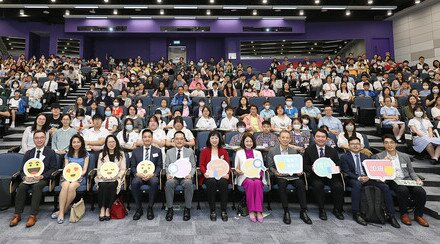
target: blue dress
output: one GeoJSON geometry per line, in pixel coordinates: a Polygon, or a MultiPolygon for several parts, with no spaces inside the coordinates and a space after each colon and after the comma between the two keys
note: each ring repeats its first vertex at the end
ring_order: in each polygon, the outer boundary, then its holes
{"type": "MultiPolygon", "coordinates": [[[[89,154],[88,151],[86,157],[82,158],[70,157],[66,154],[65,155],[65,159],[67,159],[69,163],[77,163],[83,167],[84,167],[84,163],[86,158],[89,157],[89,154]]],[[[85,174],[84,177],[81,178],[80,186],[86,186],[87,180],[87,174],[85,174]]]]}

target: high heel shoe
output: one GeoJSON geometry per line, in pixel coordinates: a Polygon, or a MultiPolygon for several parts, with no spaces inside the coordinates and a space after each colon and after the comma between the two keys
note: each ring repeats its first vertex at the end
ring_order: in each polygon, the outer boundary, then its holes
{"type": "Polygon", "coordinates": [[[105,216],[99,216],[99,221],[101,221],[101,222],[105,220],[105,216]]]}
{"type": "Polygon", "coordinates": [[[249,218],[251,222],[256,223],[257,221],[256,217],[255,216],[251,216],[250,214],[249,218]]]}
{"type": "Polygon", "coordinates": [[[262,214],[258,214],[257,216],[257,220],[259,223],[263,223],[264,217],[263,218],[262,214]]]}

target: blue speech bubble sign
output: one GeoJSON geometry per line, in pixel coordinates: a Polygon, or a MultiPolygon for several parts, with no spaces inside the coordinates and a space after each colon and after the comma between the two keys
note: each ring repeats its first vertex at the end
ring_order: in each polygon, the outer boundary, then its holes
{"type": "Polygon", "coordinates": [[[278,172],[282,174],[287,174],[291,175],[301,173],[303,172],[303,158],[301,155],[297,154],[294,154],[290,155],[275,155],[274,158],[275,165],[277,169],[278,172]]]}
{"type": "Polygon", "coordinates": [[[326,157],[322,157],[322,158],[317,159],[314,163],[312,168],[316,175],[320,176],[321,177],[326,177],[330,179],[332,178],[332,174],[335,174],[340,172],[339,169],[331,159],[326,157]]]}

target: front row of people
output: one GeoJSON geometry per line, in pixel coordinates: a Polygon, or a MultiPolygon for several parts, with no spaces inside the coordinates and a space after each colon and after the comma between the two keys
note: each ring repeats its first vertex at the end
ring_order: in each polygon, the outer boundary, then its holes
{"type": "MultiPolygon", "coordinates": [[[[320,220],[328,220],[324,205],[324,185],[330,186],[334,205],[332,212],[336,218],[343,220],[344,180],[351,189],[353,219],[362,226],[367,224],[360,212],[361,190],[363,186],[375,186],[383,192],[387,211],[388,221],[395,228],[401,227],[394,216],[395,212],[391,191],[396,192],[402,223],[412,225],[408,212],[411,198],[415,202],[414,213],[414,220],[424,227],[430,226],[423,217],[423,211],[426,200],[426,193],[421,186],[423,183],[414,171],[409,156],[396,150],[397,139],[392,135],[384,135],[385,151],[374,156],[378,159],[387,159],[392,161],[398,179],[410,179],[416,181],[419,186],[407,186],[399,185],[392,181],[385,182],[369,179],[361,163],[368,157],[361,153],[360,139],[356,137],[349,138],[349,150],[339,158],[336,149],[326,146],[328,132],[319,128],[314,134],[315,143],[306,149],[303,156],[303,172],[292,176],[279,173],[274,162],[274,155],[297,154],[296,150],[290,147],[291,136],[288,131],[281,131],[278,136],[279,144],[268,152],[266,167],[275,179],[274,184],[278,185],[278,193],[284,212],[283,221],[286,225],[292,223],[288,206],[287,188],[290,184],[295,186],[300,208],[300,218],[307,224],[313,224],[307,213],[306,184],[305,177],[318,204],[320,220]],[[330,179],[316,175],[312,169],[313,162],[322,157],[330,158],[341,170],[342,174],[336,175],[330,179]]],[[[148,185],[149,193],[147,216],[149,220],[154,218],[153,207],[159,186],[161,169],[166,168],[165,194],[167,210],[165,219],[170,222],[173,218],[173,204],[175,189],[179,184],[183,188],[185,200],[183,220],[188,221],[191,217],[190,213],[193,197],[196,167],[194,151],[184,146],[186,139],[184,132],[177,131],[174,135],[174,146],[167,151],[164,161],[161,149],[152,146],[153,132],[146,128],[141,134],[143,145],[134,150],[129,160],[133,179],[130,186],[136,209],[133,219],[138,221],[143,214],[141,199],[143,185],[148,185]],[[188,159],[191,164],[191,172],[185,178],[175,178],[169,171],[169,165],[183,158],[188,159]],[[146,174],[136,171],[137,165],[144,160],[150,160],[155,166],[154,173],[146,174]]],[[[51,175],[58,168],[55,152],[45,146],[46,132],[37,130],[33,136],[35,147],[24,154],[23,163],[32,158],[38,158],[43,161],[45,167],[41,176],[28,177],[22,170],[21,175],[23,181],[19,185],[16,193],[15,212],[9,226],[15,226],[20,222],[28,192],[32,190],[31,212],[26,224],[27,228],[33,226],[36,222],[44,187],[48,185],[51,175]]],[[[106,137],[103,149],[98,158],[96,182],[100,212],[99,221],[110,220],[110,207],[124,184],[127,160],[115,136],[110,135],[106,137]],[[115,178],[109,178],[100,174],[99,169],[104,162],[115,162],[120,170],[115,178]]],[[[212,131],[208,137],[206,147],[202,150],[199,158],[201,175],[198,184],[206,186],[211,221],[217,221],[215,194],[220,193],[221,220],[227,221],[228,186],[232,183],[231,171],[219,179],[214,178],[207,174],[207,165],[211,160],[222,159],[229,162],[229,153],[224,147],[222,136],[218,131],[212,131]]],[[[241,169],[246,160],[251,158],[264,160],[261,152],[255,149],[256,145],[255,140],[251,133],[243,133],[240,145],[241,149],[236,152],[234,166],[236,176],[234,184],[244,189],[251,222],[263,222],[263,189],[268,183],[263,171],[256,178],[248,178],[241,169]]],[[[77,188],[86,183],[89,155],[82,137],[76,135],[71,138],[69,148],[65,156],[64,165],[73,162],[79,163],[83,168],[83,176],[76,182],[68,182],[62,178],[59,206],[59,210],[51,215],[61,225],[64,221],[64,215],[75,198],[77,188]]]]}

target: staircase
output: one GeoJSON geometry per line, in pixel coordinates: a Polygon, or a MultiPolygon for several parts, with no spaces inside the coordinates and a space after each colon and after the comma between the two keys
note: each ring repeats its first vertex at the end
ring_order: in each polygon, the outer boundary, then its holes
{"type": "MultiPolygon", "coordinates": [[[[432,165],[428,162],[423,160],[415,159],[413,166],[416,173],[425,178],[424,187],[427,193],[426,213],[435,218],[440,220],[440,165],[432,165]]],[[[3,139],[0,139],[0,153],[6,153],[10,148],[22,145],[21,144],[22,134],[27,126],[31,126],[36,116],[30,116],[28,121],[22,124],[19,123],[14,129],[9,129],[3,139]]],[[[380,136],[378,135],[374,126],[361,126],[357,125],[357,131],[367,135],[371,149],[375,153],[385,150],[380,136]]],[[[78,96],[84,96],[86,92],[89,88],[89,84],[87,84],[83,87],[78,89],[65,98],[59,100],[61,107],[73,105],[78,96]]],[[[399,144],[398,151],[407,152],[409,151],[406,145],[399,144]]],[[[320,101],[314,99],[314,105],[322,110],[324,106],[320,101]]],[[[349,118],[339,116],[338,112],[336,110],[333,115],[343,121],[349,119],[349,118]]],[[[293,90],[295,96],[308,96],[307,94],[303,94],[298,90],[293,90]]],[[[50,114],[50,110],[48,109],[43,113],[50,114]]]]}

